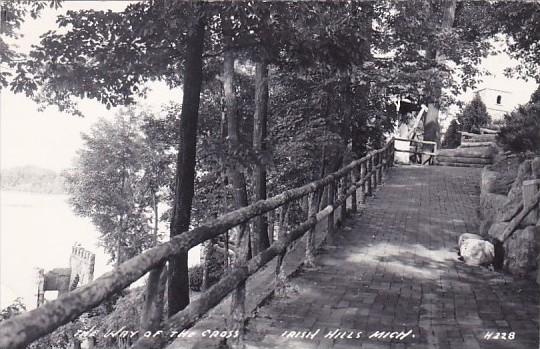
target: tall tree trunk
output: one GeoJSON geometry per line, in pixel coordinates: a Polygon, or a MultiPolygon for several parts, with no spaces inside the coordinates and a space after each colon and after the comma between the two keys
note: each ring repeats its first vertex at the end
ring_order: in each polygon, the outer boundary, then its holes
{"type": "Polygon", "coordinates": [[[343,102],[342,117],[342,131],[343,143],[344,151],[346,152],[348,148],[349,142],[351,141],[352,131],[352,105],[353,101],[351,81],[348,75],[342,83],[343,102]]]}
{"type": "MultiPolygon", "coordinates": [[[[357,159],[363,157],[367,152],[367,142],[368,140],[367,125],[369,109],[369,103],[370,87],[369,82],[366,82],[358,87],[358,96],[356,99],[356,103],[359,111],[352,116],[351,125],[352,150],[353,156],[357,159]]],[[[363,32],[365,37],[363,45],[364,48],[363,63],[372,60],[371,48],[372,38],[372,24],[374,16],[373,4],[371,1],[361,2],[361,10],[365,20],[363,23],[363,32]]]]}
{"type": "MultiPolygon", "coordinates": [[[[191,26],[187,39],[182,108],[180,123],[180,134],[177,163],[175,193],[170,233],[171,238],[189,229],[194,191],[196,144],[198,117],[201,87],[203,75],[202,71],[203,61],[202,57],[204,44],[205,24],[204,4],[198,4],[192,3],[192,9],[193,13],[191,26]]],[[[169,317],[186,307],[189,303],[188,252],[177,255],[169,260],[168,307],[169,317]]]]}
{"type": "MultiPolygon", "coordinates": [[[[266,179],[267,181],[266,165],[264,159],[266,149],[268,96],[268,67],[265,60],[261,58],[261,61],[256,63],[255,82],[255,107],[253,133],[253,147],[255,152],[259,157],[254,169],[254,185],[255,201],[263,200],[267,198],[266,179]]],[[[268,228],[268,224],[265,214],[254,219],[254,228],[252,242],[252,246],[253,254],[255,255],[269,247],[270,244],[267,232],[268,228]]]]}
{"type": "MultiPolygon", "coordinates": [[[[428,92],[428,96],[427,100],[428,104],[428,109],[424,121],[424,140],[433,141],[437,142],[439,145],[440,137],[439,112],[440,106],[441,88],[439,82],[435,82],[428,92]]],[[[443,18],[442,16],[441,29],[442,31],[450,29],[453,25],[455,16],[456,0],[442,0],[443,18]]],[[[437,65],[444,63],[446,58],[435,48],[431,47],[427,52],[431,59],[434,59],[437,65]]]]}
{"type": "Polygon", "coordinates": [[[156,246],[158,242],[159,224],[159,215],[158,202],[157,195],[155,190],[152,190],[152,206],[154,218],[154,222],[153,233],[154,233],[153,240],[153,245],[156,246]]]}
{"type": "MultiPolygon", "coordinates": [[[[232,23],[227,15],[222,22],[224,47],[225,47],[223,69],[223,88],[227,118],[228,150],[230,158],[227,162],[227,174],[233,188],[233,196],[235,208],[247,206],[248,200],[246,182],[244,174],[240,169],[240,163],[234,154],[237,154],[240,146],[240,129],[234,85],[234,63],[235,59],[232,44],[232,34],[233,36],[232,23]]],[[[242,343],[242,338],[244,329],[243,326],[245,315],[245,283],[242,283],[233,291],[231,305],[231,313],[233,324],[233,329],[237,330],[241,333],[237,343],[242,343]]],[[[242,224],[236,227],[235,238],[235,246],[236,250],[235,254],[234,265],[238,266],[245,262],[249,257],[250,252],[249,239],[248,224],[242,224]]]]}

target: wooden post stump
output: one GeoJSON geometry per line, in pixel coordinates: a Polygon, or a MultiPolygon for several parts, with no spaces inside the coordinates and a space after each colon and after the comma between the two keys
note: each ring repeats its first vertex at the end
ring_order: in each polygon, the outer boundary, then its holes
{"type": "Polygon", "coordinates": [[[335,210],[334,204],[335,200],[335,182],[331,181],[328,185],[327,197],[328,205],[332,206],[333,208],[329,215],[328,214],[327,229],[327,235],[328,241],[332,243],[333,242],[333,238],[335,227],[334,214],[335,210]]]}
{"type": "Polygon", "coordinates": [[[340,216],[340,225],[343,226],[347,213],[347,202],[346,197],[347,189],[349,185],[348,180],[348,176],[346,175],[341,178],[341,181],[340,196],[344,198],[343,204],[341,205],[340,216]]]}
{"type": "Polygon", "coordinates": [[[274,226],[275,212],[276,211],[272,210],[268,212],[268,236],[270,244],[271,244],[275,241],[274,236],[274,226]]]}
{"type": "Polygon", "coordinates": [[[357,212],[357,194],[358,188],[356,184],[359,179],[358,172],[358,167],[355,167],[351,172],[351,184],[355,186],[355,190],[353,192],[351,196],[351,212],[353,213],[357,212]]]}
{"type": "Polygon", "coordinates": [[[371,173],[372,178],[372,182],[373,190],[375,190],[376,189],[378,185],[377,180],[377,167],[376,169],[377,164],[377,160],[378,154],[374,154],[371,158],[371,165],[372,175],[371,173]]]}
{"type": "MultiPolygon", "coordinates": [[[[279,297],[285,288],[286,278],[283,268],[283,261],[287,250],[285,250],[277,256],[277,260],[275,272],[275,294],[279,297]]],[[[281,207],[279,219],[278,240],[281,239],[282,240],[286,238],[288,225],[289,216],[289,206],[293,203],[286,203],[281,207]]]]}
{"type": "Polygon", "coordinates": [[[360,172],[360,180],[364,180],[360,188],[360,202],[362,205],[366,203],[366,197],[367,185],[365,180],[367,169],[366,171],[367,164],[366,166],[366,161],[365,161],[361,163],[360,172]]]}
{"type": "Polygon", "coordinates": [[[366,167],[366,174],[367,178],[366,183],[366,195],[368,196],[372,196],[373,187],[372,186],[372,173],[371,175],[372,167],[372,156],[371,154],[367,160],[366,167]]]}
{"type": "Polygon", "coordinates": [[[377,176],[377,182],[380,186],[382,184],[383,160],[383,153],[379,153],[377,156],[377,164],[378,168],[376,172],[377,176]]]}
{"type": "MultiPolygon", "coordinates": [[[[307,232],[306,241],[305,263],[306,267],[311,268],[315,266],[315,248],[314,237],[315,233],[316,225],[307,232]]],[[[318,206],[319,196],[317,191],[310,194],[309,199],[308,219],[314,215],[316,215],[318,210],[318,206]]]]}

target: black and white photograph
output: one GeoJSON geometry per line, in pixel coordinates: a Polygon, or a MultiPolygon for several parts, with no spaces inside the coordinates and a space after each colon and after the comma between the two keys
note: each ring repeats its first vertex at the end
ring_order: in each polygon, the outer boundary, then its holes
{"type": "Polygon", "coordinates": [[[0,349],[540,349],[540,1],[478,0],[283,1],[159,0],[0,0],[0,349]]]}

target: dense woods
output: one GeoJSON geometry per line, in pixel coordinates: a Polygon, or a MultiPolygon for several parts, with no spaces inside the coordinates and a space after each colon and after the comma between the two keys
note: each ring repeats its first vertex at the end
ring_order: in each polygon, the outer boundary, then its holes
{"type": "MultiPolygon", "coordinates": [[[[102,242],[117,265],[159,242],[165,236],[175,237],[208,219],[325,176],[382,145],[397,123],[408,120],[392,101],[404,98],[428,106],[423,138],[440,142],[439,111],[452,104],[463,89],[475,87],[481,75],[480,60],[494,50],[492,39],[502,33],[513,55],[525,64],[513,74],[537,73],[540,62],[537,55],[540,18],[538,4],[443,0],[369,2],[194,2],[159,0],[130,3],[122,12],[70,11],[58,18],[59,29],[45,33],[27,57],[20,55],[0,40],[0,61],[11,68],[0,74],[0,85],[32,98],[42,106],[55,105],[61,110],[81,116],[77,103],[82,99],[94,99],[110,107],[133,105],[119,111],[115,120],[100,120],[85,139],[74,168],[65,173],[72,206],[78,214],[91,217],[102,235],[102,242]],[[146,113],[133,103],[136,96],[144,96],[147,81],[164,80],[172,87],[183,87],[182,105],[166,105],[160,116],[146,113]]],[[[234,265],[267,248],[273,239],[273,224],[261,216],[252,224],[245,224],[206,244],[200,282],[204,290],[215,280],[216,264],[234,265]]],[[[170,317],[190,303],[186,252],[169,259],[167,309],[170,317]]],[[[26,12],[36,17],[41,9],[31,2],[8,1],[3,10],[3,35],[14,37],[26,12]]],[[[242,290],[235,292],[233,301],[242,304],[242,290]]],[[[474,120],[470,130],[483,124],[485,120],[474,120]]]]}

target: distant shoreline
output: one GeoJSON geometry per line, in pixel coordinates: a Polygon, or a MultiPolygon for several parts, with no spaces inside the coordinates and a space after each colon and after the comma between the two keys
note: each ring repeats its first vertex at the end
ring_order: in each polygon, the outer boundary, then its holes
{"type": "Polygon", "coordinates": [[[4,190],[23,192],[49,194],[66,194],[65,181],[62,175],[52,170],[33,166],[23,166],[19,167],[14,167],[0,170],[0,189],[4,190]]]}
{"type": "Polygon", "coordinates": [[[0,190],[3,193],[14,193],[12,194],[19,193],[29,194],[50,195],[61,196],[65,196],[68,194],[65,192],[53,192],[35,191],[22,189],[12,188],[7,188],[1,187],[0,190]]]}

